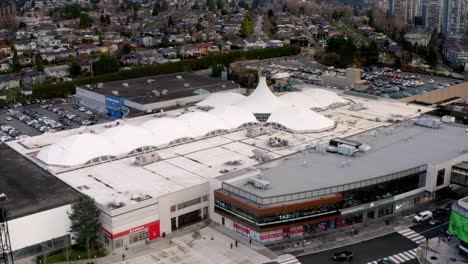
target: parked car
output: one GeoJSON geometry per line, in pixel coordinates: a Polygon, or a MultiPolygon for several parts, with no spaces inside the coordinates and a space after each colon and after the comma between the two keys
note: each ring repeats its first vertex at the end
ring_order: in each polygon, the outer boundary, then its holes
{"type": "Polygon", "coordinates": [[[12,117],[9,117],[9,116],[5,118],[7,121],[11,121],[12,119],[12,117]]]}
{"type": "Polygon", "coordinates": [[[86,108],[82,107],[81,106],[78,110],[81,112],[85,112],[86,110],[86,108]]]}
{"type": "Polygon", "coordinates": [[[349,251],[342,251],[340,252],[334,253],[332,256],[332,260],[337,261],[351,261],[353,257],[353,253],[349,251]]]}
{"type": "Polygon", "coordinates": [[[416,215],[415,215],[413,220],[416,222],[423,222],[428,220],[432,218],[433,217],[433,213],[430,211],[424,211],[420,213],[419,213],[416,215]]]}

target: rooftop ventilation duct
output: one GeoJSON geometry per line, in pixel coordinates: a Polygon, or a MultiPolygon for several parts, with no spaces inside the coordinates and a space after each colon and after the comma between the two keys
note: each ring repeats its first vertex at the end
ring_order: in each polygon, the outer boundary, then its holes
{"type": "Polygon", "coordinates": [[[123,83],[122,84],[123,87],[127,87],[130,85],[126,82],[125,82],[123,83]]]}

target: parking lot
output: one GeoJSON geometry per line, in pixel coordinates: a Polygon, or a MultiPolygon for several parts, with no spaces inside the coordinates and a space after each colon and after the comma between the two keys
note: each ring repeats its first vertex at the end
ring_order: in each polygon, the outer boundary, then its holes
{"type": "MultiPolygon", "coordinates": [[[[461,80],[400,71],[399,69],[394,69],[387,67],[382,68],[367,68],[362,71],[361,78],[364,82],[361,88],[357,89],[350,87],[340,87],[327,84],[327,88],[351,90],[362,93],[391,98],[398,99],[424,93],[457,84],[462,82],[461,80]]],[[[280,58],[273,60],[269,60],[267,64],[262,64],[265,76],[270,78],[283,73],[288,73],[290,80],[303,82],[313,84],[322,85],[321,75],[326,72],[330,73],[334,73],[338,76],[345,76],[347,70],[343,69],[337,69],[333,67],[326,67],[314,61],[313,58],[299,55],[288,59],[280,58]]],[[[253,69],[257,69],[261,65],[257,63],[246,67],[253,69]]]]}
{"type": "Polygon", "coordinates": [[[17,105],[7,110],[0,111],[0,142],[8,141],[28,136],[34,136],[46,133],[51,133],[62,130],[76,128],[85,125],[91,125],[96,123],[100,123],[111,120],[107,116],[95,113],[85,108],[74,105],[72,98],[60,98],[52,100],[38,100],[21,105],[17,105]]]}

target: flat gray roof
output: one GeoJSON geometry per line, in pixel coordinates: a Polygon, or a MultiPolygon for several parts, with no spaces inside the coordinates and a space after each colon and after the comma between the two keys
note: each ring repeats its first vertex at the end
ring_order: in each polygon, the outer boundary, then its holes
{"type": "Polygon", "coordinates": [[[79,86],[79,88],[92,91],[99,94],[115,96],[130,101],[142,104],[146,104],[198,95],[196,91],[202,89],[210,93],[226,91],[238,88],[238,84],[232,81],[227,81],[216,78],[192,74],[191,73],[182,72],[178,73],[159,75],[104,83],[102,88],[79,86]],[[161,93],[163,90],[167,90],[167,95],[154,96],[151,92],[155,89],[161,93]],[[119,95],[114,95],[112,91],[117,91],[119,95]],[[123,83],[127,83],[129,86],[123,86],[123,83]],[[190,87],[185,87],[185,84],[190,84],[190,87]],[[177,76],[181,76],[180,80],[177,76]]]}
{"type": "Polygon", "coordinates": [[[268,189],[258,189],[247,183],[247,179],[236,181],[231,185],[261,197],[267,197],[321,189],[370,179],[391,174],[429,164],[437,164],[454,158],[460,155],[463,149],[468,149],[468,135],[465,131],[466,126],[444,124],[438,129],[434,129],[418,126],[406,122],[388,127],[368,131],[364,133],[347,138],[347,139],[357,141],[371,146],[371,150],[364,153],[360,152],[351,157],[333,153],[319,153],[314,150],[309,150],[257,166],[262,172],[263,178],[271,183],[268,189]]]}

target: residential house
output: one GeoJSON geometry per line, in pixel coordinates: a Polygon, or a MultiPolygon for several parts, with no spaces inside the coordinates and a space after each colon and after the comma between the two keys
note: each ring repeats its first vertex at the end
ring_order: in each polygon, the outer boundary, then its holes
{"type": "Polygon", "coordinates": [[[179,55],[183,58],[196,58],[201,56],[199,49],[196,45],[184,45],[179,48],[179,55]]]}
{"type": "Polygon", "coordinates": [[[31,86],[38,85],[42,84],[46,82],[46,77],[44,72],[36,71],[27,71],[29,72],[25,72],[20,78],[23,85],[24,86],[31,86]]]}
{"type": "Polygon", "coordinates": [[[68,65],[61,65],[57,66],[46,67],[43,72],[45,73],[47,78],[49,78],[56,79],[70,76],[70,66],[68,65]]]}
{"type": "Polygon", "coordinates": [[[0,79],[0,90],[4,90],[19,87],[20,85],[20,78],[15,76],[1,76],[0,79]]]}
{"type": "Polygon", "coordinates": [[[167,59],[173,59],[177,58],[177,50],[174,48],[168,47],[170,48],[162,48],[157,51],[161,54],[162,54],[163,57],[167,59]]]}
{"type": "Polygon", "coordinates": [[[120,57],[120,61],[123,65],[128,66],[139,65],[141,60],[141,54],[135,53],[131,53],[129,54],[125,54],[120,57]]]}
{"type": "Polygon", "coordinates": [[[162,56],[158,51],[153,49],[148,49],[150,50],[144,50],[137,53],[140,54],[140,64],[144,65],[148,65],[157,64],[158,62],[162,57],[162,56]]]}
{"type": "Polygon", "coordinates": [[[9,56],[11,53],[11,47],[7,45],[0,45],[0,53],[1,53],[6,56],[9,56]]]}
{"type": "Polygon", "coordinates": [[[144,47],[153,47],[155,44],[155,39],[153,37],[149,36],[144,36],[146,37],[143,37],[141,42],[144,47]]]}
{"type": "Polygon", "coordinates": [[[19,41],[14,43],[14,46],[17,51],[32,51],[36,50],[37,46],[38,45],[34,42],[30,41],[19,41]]]}

